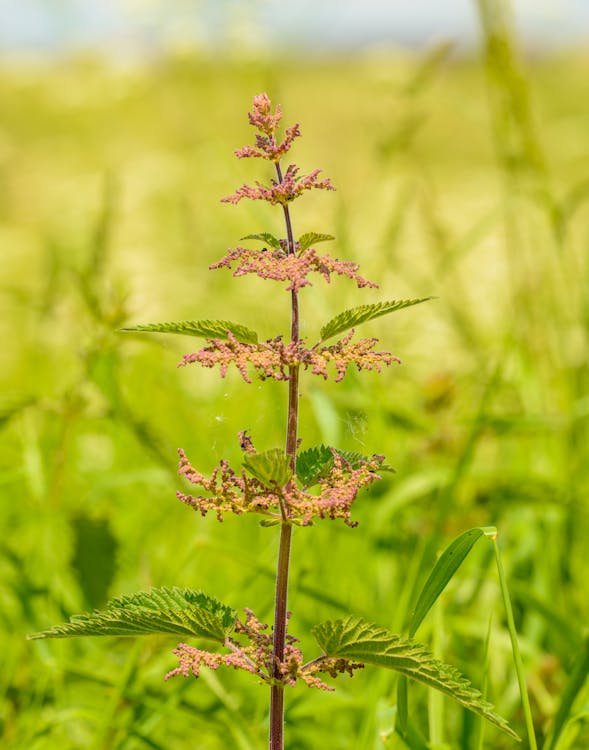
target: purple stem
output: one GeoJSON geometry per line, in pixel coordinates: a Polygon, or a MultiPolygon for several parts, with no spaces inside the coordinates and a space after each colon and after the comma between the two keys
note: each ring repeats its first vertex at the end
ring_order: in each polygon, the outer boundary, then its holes
{"type": "MultiPolygon", "coordinates": [[[[283,518],[277,568],[273,638],[273,676],[275,681],[271,689],[269,750],[284,750],[284,685],[280,671],[280,665],[284,658],[287,621],[287,602],[289,567],[292,532],[292,527],[287,518],[283,518]]],[[[286,444],[286,453],[290,458],[291,467],[294,473],[296,466],[299,385],[299,365],[289,367],[288,410],[286,444]]],[[[299,316],[298,291],[291,291],[291,342],[299,342],[299,316]]],[[[295,254],[295,246],[290,215],[288,205],[283,205],[289,254],[295,254]]],[[[282,182],[282,173],[280,165],[276,162],[277,181],[282,182]]]]}

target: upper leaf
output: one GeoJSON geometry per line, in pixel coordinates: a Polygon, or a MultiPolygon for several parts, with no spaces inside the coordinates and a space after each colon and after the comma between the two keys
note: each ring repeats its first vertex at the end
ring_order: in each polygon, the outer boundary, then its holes
{"type": "Polygon", "coordinates": [[[333,240],[336,238],[329,234],[318,233],[314,232],[308,232],[300,236],[298,240],[299,250],[302,252],[310,247],[314,244],[321,242],[333,240]]]}
{"type": "Polygon", "coordinates": [[[322,342],[351,328],[359,324],[403,308],[419,304],[426,301],[433,299],[433,296],[424,298],[390,301],[373,304],[359,306],[345,311],[339,314],[332,319],[321,329],[320,333],[322,342]]]}
{"type": "Polygon", "coordinates": [[[143,592],[115,598],[108,603],[106,609],[72,616],[69,622],[28,636],[29,639],[61,638],[90,635],[105,635],[124,636],[162,633],[190,635],[223,643],[228,635],[233,631],[236,615],[234,610],[200,591],[175,587],[153,589],[149,592],[143,592]]]}
{"type": "Polygon", "coordinates": [[[226,339],[229,331],[239,342],[255,344],[259,340],[256,332],[240,324],[221,320],[201,320],[199,321],[186,321],[162,323],[154,323],[122,328],[121,332],[173,333],[205,338],[226,339]]]}
{"type": "MultiPolygon", "coordinates": [[[[297,458],[296,471],[298,479],[304,487],[310,487],[319,482],[334,467],[334,457],[333,452],[337,453],[352,469],[356,469],[371,460],[371,458],[356,452],[344,451],[323,445],[319,445],[308,449],[298,454],[297,458]]],[[[379,471],[395,471],[392,467],[385,464],[380,464],[379,471]]]]}
{"type": "Polygon", "coordinates": [[[259,453],[247,453],[244,458],[243,464],[244,468],[265,485],[271,487],[275,485],[282,488],[290,479],[292,475],[289,458],[280,447],[259,453]]]}
{"type": "Polygon", "coordinates": [[[280,251],[281,247],[279,239],[270,233],[266,232],[262,233],[250,234],[240,238],[242,240],[252,239],[259,240],[272,247],[280,251]]]}
{"type": "Polygon", "coordinates": [[[322,623],[313,629],[313,634],[326,656],[350,659],[373,665],[395,670],[408,677],[440,691],[456,700],[468,709],[490,721],[512,737],[519,739],[503,718],[494,712],[492,705],[486,701],[478,690],[453,667],[438,660],[421,644],[397,636],[385,629],[354,616],[349,616],[344,619],[322,623]]]}

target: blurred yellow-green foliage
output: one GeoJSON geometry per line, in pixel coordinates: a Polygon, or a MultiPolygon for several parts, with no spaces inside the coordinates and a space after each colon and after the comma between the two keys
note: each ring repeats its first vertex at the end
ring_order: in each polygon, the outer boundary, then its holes
{"type": "MultiPolygon", "coordinates": [[[[176,364],[196,344],[186,337],[136,337],[115,332],[123,324],[202,318],[237,319],[267,337],[288,331],[288,297],[279,285],[206,269],[246,233],[281,230],[281,212],[255,203],[229,207],[218,200],[243,182],[266,177],[263,165],[233,158],[232,150],[252,140],[246,117],[252,95],[265,90],[304,131],[292,157],[305,170],[321,167],[339,192],[309,194],[294,206],[295,230],[335,233],[334,255],[358,262],[381,289],[359,291],[344,279],[302,291],[302,328],[311,339],[329,318],[349,305],[431,294],[439,299],[365,326],[404,361],[381,376],[349,374],[338,386],[304,379],[301,406],[303,447],[322,441],[355,451],[384,453],[398,471],[357,502],[358,530],[330,521],[295,533],[291,590],[292,628],[314,657],[309,631],[313,623],[351,611],[401,632],[436,554],[459,532],[476,525],[497,525],[512,592],[538,736],[548,733],[568,676],[582,650],[583,626],[587,622],[588,412],[589,100],[586,95],[589,57],[570,54],[518,63],[508,39],[489,26],[486,49],[471,59],[454,58],[443,44],[420,56],[378,54],[350,59],[213,62],[179,57],[120,69],[92,59],[0,69],[0,175],[2,447],[0,533],[1,704],[0,737],[6,750],[70,748],[260,748],[266,741],[267,693],[242,674],[208,672],[198,682],[161,679],[174,665],[172,638],[26,643],[25,635],[105,602],[106,597],[160,584],[199,587],[237,608],[252,607],[264,619],[271,619],[276,530],[260,528],[255,518],[203,519],[176,501],[176,449],[182,446],[197,466],[210,471],[220,457],[239,461],[238,430],[248,428],[259,450],[283,444],[285,406],[284,384],[243,381],[176,364]]],[[[522,734],[522,717],[491,552],[480,542],[417,635],[479,685],[487,678],[489,697],[522,734]],[[490,663],[485,672],[485,640],[492,612],[490,663]]],[[[394,677],[374,674],[338,679],[334,695],[298,687],[288,696],[288,748],[401,748],[394,731],[394,677]]],[[[428,709],[424,690],[410,693],[414,720],[427,733],[427,715],[437,710],[437,747],[474,748],[479,724],[448,701],[428,709]]],[[[587,690],[577,698],[559,748],[584,748],[589,742],[587,690]]],[[[510,740],[487,728],[485,747],[511,748],[510,740]]]]}

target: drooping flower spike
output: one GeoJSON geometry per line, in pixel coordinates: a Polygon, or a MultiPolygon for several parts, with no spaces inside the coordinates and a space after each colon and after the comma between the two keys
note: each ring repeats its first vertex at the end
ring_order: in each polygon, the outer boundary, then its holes
{"type": "Polygon", "coordinates": [[[234,193],[221,199],[221,202],[236,204],[244,198],[267,201],[272,205],[285,205],[298,197],[307,190],[315,189],[336,190],[329,179],[319,180],[321,170],[317,169],[306,175],[298,177],[299,168],[291,163],[287,168],[281,180],[271,180],[271,186],[265,186],[257,180],[255,187],[245,184],[234,193]]]}
{"type": "Polygon", "coordinates": [[[204,516],[210,511],[215,512],[220,522],[227,511],[238,515],[249,512],[259,513],[275,518],[279,517],[279,509],[283,509],[287,519],[306,526],[315,518],[343,519],[346,524],[353,527],[358,523],[351,520],[351,510],[360,490],[381,478],[378,472],[384,461],[384,456],[374,455],[363,460],[359,465],[353,466],[334,450],[332,465],[317,481],[318,490],[316,494],[299,485],[296,475],[281,486],[265,484],[255,477],[248,475],[243,467],[238,471],[231,468],[224,459],[208,478],[192,466],[184,451],[180,450],[179,474],[185,476],[192,485],[201,488],[201,493],[194,495],[177,491],[178,499],[204,516]]]}
{"type": "MultiPolygon", "coordinates": [[[[184,643],[179,643],[173,653],[178,659],[178,667],[168,673],[165,679],[180,675],[187,677],[199,677],[201,665],[216,670],[222,665],[246,671],[256,675],[264,682],[270,683],[273,678],[273,640],[268,624],[260,622],[250,609],[245,609],[245,622],[237,621],[235,631],[236,637],[227,638],[224,645],[230,653],[217,653],[199,649],[184,643]]],[[[284,654],[278,670],[285,684],[293,687],[298,680],[305,682],[308,686],[328,691],[335,690],[315,675],[325,673],[333,677],[345,673],[351,676],[355,670],[363,668],[363,664],[348,659],[322,656],[304,664],[302,649],[297,645],[298,639],[287,633],[284,654]]]]}
{"type": "Polygon", "coordinates": [[[329,283],[333,273],[354,280],[359,288],[369,287],[378,288],[377,284],[366,279],[357,273],[359,266],[355,262],[335,260],[329,254],[319,255],[313,247],[291,254],[281,249],[256,250],[240,247],[229,250],[222,259],[209,266],[211,270],[236,266],[232,276],[238,277],[253,273],[263,279],[290,282],[285,290],[294,291],[313,284],[307,279],[308,273],[318,273],[329,283]]]}
{"type": "Polygon", "coordinates": [[[388,352],[372,351],[379,340],[375,338],[365,338],[351,343],[354,332],[353,328],[346,336],[333,345],[313,348],[306,348],[303,341],[285,343],[280,336],[257,344],[242,343],[229,331],[227,340],[215,339],[207,339],[207,345],[198,351],[185,355],[179,366],[197,363],[207,368],[219,366],[221,377],[225,377],[230,365],[234,364],[246,383],[252,382],[248,372],[248,366],[252,367],[261,379],[271,378],[278,381],[289,381],[289,368],[301,366],[306,370],[327,380],[329,376],[328,366],[332,364],[337,374],[335,382],[340,382],[344,377],[350,364],[355,365],[358,371],[371,370],[381,372],[383,368],[395,362],[400,364],[400,359],[388,352]]]}

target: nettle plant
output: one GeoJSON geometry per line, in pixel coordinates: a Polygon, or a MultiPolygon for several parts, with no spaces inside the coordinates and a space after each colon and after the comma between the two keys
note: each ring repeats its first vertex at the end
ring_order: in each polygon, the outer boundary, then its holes
{"type": "Polygon", "coordinates": [[[282,141],[276,136],[282,116],[280,105],[273,111],[267,94],[255,95],[248,122],[256,129],[255,144],[236,150],[237,157],[268,160],[276,172],[270,184],[244,185],[222,201],[236,205],[243,199],[262,200],[282,210],[286,237],[280,238],[266,232],[241,238],[263,245],[260,249],[238,246],[209,268],[230,269],[235,277],[253,274],[262,279],[286,283],[290,298],[291,326],[288,342],[281,335],[262,342],[254,331],[241,324],[218,319],[134,326],[125,331],[186,334],[206,339],[206,346],[185,356],[180,365],[199,364],[208,368],[218,367],[222,378],[233,364],[247,384],[253,375],[285,382],[288,393],[285,447],[258,452],[246,430],[238,433],[244,461],[240,467],[232,467],[223,459],[209,477],[195,468],[181,449],[179,473],[195,488],[192,494],[177,492],[178,499],[204,516],[213,511],[221,522],[225,513],[262,515],[261,525],[277,528],[280,532],[273,627],[260,621],[252,609],[245,608],[243,618],[233,608],[200,591],[177,588],[161,588],[113,599],[104,610],[71,617],[70,622],[30,636],[34,639],[90,635],[119,636],[167,633],[183,637],[174,652],[179,665],[165,676],[198,677],[201,667],[230,667],[248,672],[270,691],[269,746],[271,750],[284,748],[284,690],[301,680],[313,689],[332,690],[326,679],[373,665],[400,672],[399,732],[406,726],[407,677],[445,694],[517,738],[504,719],[456,669],[437,660],[425,646],[410,639],[464,556],[485,530],[471,530],[447,550],[445,566],[438,564],[417,602],[407,639],[354,615],[316,625],[312,631],[318,650],[304,656],[299,638],[287,632],[289,617],[287,601],[291,539],[295,525],[308,533],[315,519],[340,519],[351,528],[357,526],[350,513],[361,489],[379,480],[382,472],[391,471],[382,455],[367,456],[323,445],[301,449],[298,433],[299,385],[301,372],[340,382],[349,367],[377,371],[401,360],[386,351],[376,351],[376,338],[353,339],[355,326],[432,298],[385,301],[362,305],[338,314],[321,328],[319,340],[308,346],[300,332],[299,296],[311,276],[329,283],[333,274],[349,278],[360,288],[378,288],[358,273],[358,264],[318,253],[317,244],[335,239],[331,235],[309,232],[295,239],[289,206],[309,190],[335,190],[329,179],[320,179],[318,169],[302,176],[294,163],[283,169],[281,162],[300,133],[298,123],[285,129],[282,141]],[[216,643],[214,652],[195,645],[192,640],[216,643]]]}

